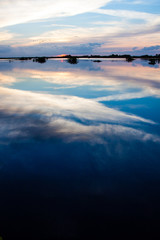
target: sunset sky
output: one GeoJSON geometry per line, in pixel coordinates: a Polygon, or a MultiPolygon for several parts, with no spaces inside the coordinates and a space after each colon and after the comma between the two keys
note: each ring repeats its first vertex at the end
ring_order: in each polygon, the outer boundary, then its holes
{"type": "Polygon", "coordinates": [[[57,0],[59,1],[51,0],[0,0],[0,57],[21,56],[52,56],[62,54],[100,54],[125,53],[141,55],[144,54],[153,54],[160,53],[160,4],[159,0],[145,1],[147,0],[57,0]]]}

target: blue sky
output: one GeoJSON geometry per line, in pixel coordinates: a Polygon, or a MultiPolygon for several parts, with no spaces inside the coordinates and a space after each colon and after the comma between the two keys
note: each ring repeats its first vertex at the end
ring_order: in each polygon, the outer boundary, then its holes
{"type": "Polygon", "coordinates": [[[47,55],[49,56],[63,54],[109,54],[113,53],[148,54],[153,54],[160,53],[160,4],[158,0],[147,1],[141,0],[67,0],[61,0],[57,1],[53,0],[8,0],[0,1],[0,57],[15,56],[34,56],[47,55]]]}

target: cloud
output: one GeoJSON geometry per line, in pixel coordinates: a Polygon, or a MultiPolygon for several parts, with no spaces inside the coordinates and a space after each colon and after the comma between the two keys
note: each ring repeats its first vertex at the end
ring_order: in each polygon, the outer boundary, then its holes
{"type": "Polygon", "coordinates": [[[27,39],[27,41],[22,41],[18,44],[14,44],[13,46],[15,47],[26,46],[35,46],[41,44],[47,44],[54,43],[58,44],[61,43],[65,44],[67,43],[71,43],[71,45],[80,44],[86,44],[90,43],[90,42],[95,44],[104,42],[105,37],[115,36],[119,33],[121,33],[123,29],[121,27],[117,26],[111,27],[113,26],[105,26],[101,27],[80,27],[74,28],[76,27],[70,28],[58,29],[56,30],[45,32],[43,34],[27,39]]]}
{"type": "Polygon", "coordinates": [[[117,2],[128,4],[133,4],[142,3],[146,3],[142,0],[129,0],[131,1],[123,0],[114,0],[117,2]]]}
{"type": "Polygon", "coordinates": [[[0,45],[0,54],[5,54],[3,55],[10,54],[12,51],[12,47],[7,45],[0,45]]]}
{"type": "Polygon", "coordinates": [[[9,40],[14,39],[12,38],[16,35],[7,31],[2,31],[4,32],[0,32],[0,42],[5,42],[9,40]]]}
{"type": "Polygon", "coordinates": [[[21,64],[21,68],[18,63],[9,64],[8,67],[11,67],[11,71],[8,71],[8,68],[4,69],[1,72],[0,84],[2,85],[13,84],[18,81],[26,81],[26,79],[30,79],[34,81],[42,80],[48,82],[47,86],[51,88],[60,88],[83,87],[87,86],[94,89],[99,90],[109,89],[109,91],[116,91],[116,95],[109,96],[106,98],[111,100],[118,99],[122,99],[139,98],[143,97],[152,96],[159,97],[160,93],[160,88],[159,69],[150,67],[147,62],[137,60],[127,66],[125,61],[111,63],[110,61],[106,60],[103,61],[99,64],[88,61],[86,65],[83,60],[80,60],[79,64],[74,68],[65,62],[61,64],[56,61],[51,61],[49,60],[43,67],[34,63],[30,62],[26,64],[21,64]],[[137,90],[135,92],[131,92],[127,93],[130,88],[137,90]],[[140,64],[145,64],[145,67],[144,67],[140,64]]]}
{"type": "Polygon", "coordinates": [[[71,16],[84,13],[93,11],[107,4],[111,0],[98,0],[100,1],[94,0],[93,1],[87,0],[75,0],[77,1],[71,0],[61,0],[57,1],[49,0],[16,0],[12,1],[10,0],[0,1],[0,27],[3,27],[18,24],[27,22],[37,20],[67,16],[71,16]]]}
{"type": "Polygon", "coordinates": [[[141,122],[153,124],[154,122],[150,120],[146,119],[133,115],[128,114],[115,109],[110,108],[106,106],[91,99],[87,99],[74,96],[67,96],[43,94],[23,91],[19,90],[5,88],[1,87],[0,89],[1,97],[0,95],[1,102],[0,109],[9,113],[10,114],[19,113],[17,114],[31,113],[35,110],[40,113],[47,117],[54,117],[58,116],[66,118],[70,117],[71,118],[73,117],[81,120],[94,121],[99,122],[129,124],[137,122],[141,122]]]}
{"type": "MultiPolygon", "coordinates": [[[[69,44],[74,47],[75,44],[78,49],[78,45],[83,46],[80,44],[88,44],[88,42],[103,44],[100,49],[99,45],[95,51],[100,52],[107,53],[107,48],[130,48],[130,49],[135,47],[135,42],[138,42],[138,47],[147,47],[150,45],[157,45],[159,44],[158,40],[160,37],[159,27],[160,23],[160,16],[157,14],[148,14],[150,13],[132,11],[122,10],[99,9],[95,11],[98,13],[107,14],[116,17],[116,21],[99,21],[91,23],[94,26],[79,27],[75,27],[70,26],[62,28],[44,32],[42,34],[26,39],[20,39],[16,44],[12,44],[13,47],[35,47],[40,46],[40,48],[46,48],[46,52],[52,45],[52,42],[58,46],[61,44],[65,45],[69,44]],[[136,22],[130,22],[130,19],[142,19],[145,21],[142,23],[136,22]],[[117,16],[120,19],[117,22],[117,16]],[[130,28],[127,26],[130,25],[130,28]]],[[[82,47],[81,53],[85,54],[82,47]]],[[[43,49],[40,50],[43,51],[43,49]]]]}
{"type": "MultiPolygon", "coordinates": [[[[50,83],[54,83],[60,86],[88,86],[97,87],[97,83],[104,90],[105,87],[111,89],[113,95],[94,99],[88,99],[81,97],[61,95],[53,95],[46,93],[41,93],[11,89],[4,87],[0,87],[0,142],[7,144],[8,141],[14,141],[14,139],[27,139],[31,138],[42,139],[61,138],[66,141],[85,141],[93,143],[100,143],[105,144],[118,138],[127,141],[137,140],[142,141],[150,141],[159,142],[160,140],[157,136],[148,133],[144,131],[135,129],[137,126],[147,126],[154,123],[153,121],[112,108],[100,103],[100,101],[120,100],[138,98],[149,96],[156,94],[159,96],[160,92],[153,87],[149,79],[154,77],[153,82],[160,85],[158,69],[151,69],[138,66],[125,66],[126,62],[121,62],[121,65],[103,61],[100,65],[99,70],[92,71],[94,63],[90,61],[92,67],[90,71],[85,68],[79,69],[79,67],[70,69],[70,65],[64,64],[61,70],[61,63],[59,66],[51,61],[51,65],[48,65],[49,61],[43,66],[44,72],[41,65],[31,63],[31,66],[40,69],[24,69],[30,64],[21,64],[21,69],[15,68],[11,71],[12,75],[12,79],[6,69],[0,77],[3,80],[0,85],[13,84],[16,80],[13,76],[17,77],[17,81],[25,79],[42,79],[50,83]],[[127,88],[134,88],[134,92],[127,93],[127,88]],[[123,94],[118,94],[117,90],[121,93],[123,89],[123,94]],[[52,67],[52,71],[49,71],[49,67],[52,67]],[[112,91],[116,91],[115,95],[112,91]]],[[[12,67],[12,63],[7,65],[12,67]]],[[[14,61],[13,66],[17,65],[14,61]]]]}
{"type": "Polygon", "coordinates": [[[89,54],[87,55],[94,53],[98,49],[100,48],[102,44],[101,43],[91,42],[81,44],[70,42],[72,43],[41,43],[34,45],[35,44],[31,42],[28,44],[24,44],[23,42],[22,46],[18,44],[20,46],[17,46],[17,45],[13,47],[4,45],[0,45],[0,53],[2,57],[19,56],[19,57],[26,56],[53,56],[61,54],[73,54],[78,55],[89,54]]]}
{"type": "Polygon", "coordinates": [[[144,142],[149,141],[160,143],[160,138],[157,136],[146,132],[141,130],[137,130],[131,127],[124,126],[112,124],[104,124],[94,125],[94,123],[91,123],[88,125],[71,120],[62,118],[43,118],[43,114],[41,112],[41,118],[37,118],[37,114],[40,115],[36,111],[31,114],[17,115],[9,115],[4,111],[0,111],[1,118],[0,121],[0,145],[7,144],[16,140],[20,139],[21,141],[27,139],[34,139],[38,140],[54,139],[59,138],[66,142],[72,142],[79,141],[88,142],[92,144],[102,144],[107,145],[111,143],[115,145],[118,143],[119,146],[121,140],[124,141],[132,141],[136,140],[144,142]]]}
{"type": "Polygon", "coordinates": [[[17,72],[18,76],[27,76],[34,79],[42,79],[53,84],[65,85],[78,86],[97,86],[97,80],[99,86],[108,87],[117,90],[119,89],[120,91],[126,89],[130,87],[148,89],[153,89],[155,90],[160,88],[159,69],[152,69],[149,67],[144,68],[144,67],[140,65],[138,61],[134,62],[134,66],[127,66],[124,64],[120,64],[122,65],[116,64],[112,65],[103,61],[97,68],[91,64],[88,69],[83,66],[83,69],[77,67],[76,69],[60,68],[56,66],[49,71],[49,69],[43,71],[40,69],[20,69],[18,68],[13,70],[12,75],[14,71],[17,72]],[[107,76],[107,81],[106,79],[107,76]]]}
{"type": "Polygon", "coordinates": [[[127,10],[121,10],[105,9],[99,9],[94,12],[98,13],[108,15],[119,17],[121,17],[129,19],[142,19],[147,21],[152,20],[157,17],[158,19],[159,17],[159,15],[157,14],[153,14],[144,12],[127,10]]]}
{"type": "MultiPolygon", "coordinates": [[[[67,1],[61,0],[57,2],[54,2],[50,0],[42,1],[25,0],[19,1],[20,0],[10,1],[9,0],[4,2],[0,2],[0,27],[8,26],[22,23],[45,20],[49,26],[49,31],[44,31],[47,29],[42,27],[40,33],[37,33],[36,28],[34,34],[27,36],[15,36],[11,33],[6,31],[0,33],[0,41],[3,43],[9,44],[14,47],[12,52],[14,56],[31,55],[39,53],[38,55],[47,55],[53,47],[53,54],[61,54],[66,47],[70,54],[78,54],[100,53],[108,54],[108,48],[115,48],[118,53],[122,51],[124,47],[128,51],[135,47],[143,48],[153,45],[159,45],[160,31],[159,33],[160,25],[160,15],[144,12],[136,11],[107,9],[101,8],[111,1],[107,0],[94,1],[86,0],[88,1],[81,0],[75,1],[71,0],[67,1]],[[95,14],[97,21],[90,21],[90,17],[85,18],[86,26],[83,23],[83,26],[75,21],[73,26],[69,20],[65,22],[65,17],[80,14],[87,13],[91,12],[95,14]],[[88,43],[97,43],[102,45],[98,47],[98,45],[91,49],[88,43]],[[112,16],[112,20],[103,20],[106,19],[105,15],[112,16]],[[63,17],[60,22],[56,23],[55,20],[58,17],[63,17]],[[52,30],[51,26],[56,27],[56,29],[52,30]],[[47,22],[49,18],[51,22],[47,22]],[[138,41],[138,45],[134,46],[138,41]],[[64,47],[60,46],[62,43],[64,47]],[[52,44],[55,44],[54,48],[52,44]]],[[[137,3],[137,1],[132,1],[132,4],[137,3]]],[[[148,52],[147,48],[143,50],[148,52]]],[[[153,49],[154,54],[155,49],[153,49]]]]}
{"type": "Polygon", "coordinates": [[[14,77],[9,75],[10,74],[7,75],[0,72],[0,85],[4,85],[2,86],[7,85],[11,85],[16,82],[17,82],[17,78],[14,77]]]}
{"type": "Polygon", "coordinates": [[[160,50],[160,45],[156,45],[156,46],[145,47],[140,50],[142,51],[149,51],[156,50],[160,50]]]}
{"type": "Polygon", "coordinates": [[[70,96],[57,96],[10,89],[0,87],[0,117],[0,139],[3,144],[6,144],[11,141],[12,142],[16,139],[27,139],[31,138],[42,139],[61,138],[68,142],[75,141],[85,141],[93,143],[107,144],[113,141],[115,145],[115,138],[122,139],[126,141],[134,140],[160,142],[160,138],[155,135],[139,130],[134,129],[135,123],[146,124],[153,124],[154,122],[134,115],[130,115],[125,113],[105,106],[93,100],[70,96]],[[124,126],[129,124],[133,126],[124,126]]]}
{"type": "MultiPolygon", "coordinates": [[[[115,37],[108,37],[106,41],[102,46],[102,51],[105,52],[109,52],[109,53],[113,51],[113,53],[118,52],[118,53],[121,52],[127,53],[125,50],[126,48],[128,52],[130,55],[130,51],[134,49],[133,48],[138,46],[140,48],[147,47],[154,44],[154,45],[158,45],[159,43],[158,39],[160,38],[160,34],[155,28],[151,29],[151,27],[147,28],[145,25],[143,26],[138,27],[138,29],[133,27],[131,30],[132,31],[123,31],[115,37]],[[116,48],[113,50],[111,49],[116,48]]],[[[145,54],[147,54],[147,50],[146,49],[145,54]]],[[[155,54],[154,50],[153,53],[154,54],[155,54]]]]}
{"type": "MultiPolygon", "coordinates": [[[[139,42],[138,43],[140,47],[145,46],[147,46],[153,44],[157,45],[160,43],[156,40],[160,38],[160,31],[159,33],[160,25],[160,15],[158,14],[154,14],[138,11],[123,10],[103,9],[99,9],[94,12],[115,17],[117,21],[117,16],[119,19],[119,23],[115,25],[118,26],[119,26],[119,30],[113,35],[105,36],[107,37],[106,44],[109,47],[118,47],[120,48],[125,46],[126,47],[135,47],[135,42],[139,42]],[[135,22],[132,20],[143,20],[143,22],[135,22]],[[130,26],[129,28],[127,27],[130,26]]],[[[115,24],[113,27],[114,28],[115,24]]]]}
{"type": "Polygon", "coordinates": [[[150,89],[148,89],[143,91],[137,92],[128,93],[118,94],[111,95],[109,96],[96,98],[95,100],[100,102],[109,101],[117,101],[124,100],[139,99],[151,96],[155,96],[157,93],[157,97],[159,97],[160,95],[160,90],[158,91],[154,91],[150,89]]]}
{"type": "MultiPolygon", "coordinates": [[[[159,54],[160,50],[160,45],[151,45],[153,46],[142,47],[138,46],[140,47],[134,47],[131,52],[130,50],[128,53],[130,54],[139,55],[143,55],[147,54],[150,55],[154,55],[159,54]]],[[[154,35],[156,39],[156,35],[155,34],[151,37],[150,35],[150,38],[154,40],[154,35]]],[[[142,40],[145,41],[145,39],[143,36],[142,40]]],[[[159,43],[157,42],[159,41],[155,42],[155,43],[159,43]]],[[[139,36],[138,39],[140,39],[139,36]]],[[[153,44],[153,41],[152,42],[153,44]]],[[[157,66],[158,68],[158,65],[157,66]]]]}

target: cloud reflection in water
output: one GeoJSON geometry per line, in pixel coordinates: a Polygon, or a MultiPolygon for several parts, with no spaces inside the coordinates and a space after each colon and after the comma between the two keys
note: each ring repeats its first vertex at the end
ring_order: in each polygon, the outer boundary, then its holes
{"type": "MultiPolygon", "coordinates": [[[[45,239],[46,232],[50,239],[54,239],[58,236],[70,239],[73,232],[76,239],[81,235],[80,239],[84,239],[84,229],[88,229],[88,221],[93,228],[86,231],[92,236],[99,235],[100,231],[104,237],[107,229],[113,237],[113,230],[126,228],[126,224],[122,225],[129,220],[135,219],[134,226],[142,226],[141,223],[153,217],[152,213],[159,205],[156,188],[159,189],[159,162],[160,150],[159,118],[153,119],[154,110],[147,107],[147,116],[142,116],[143,107],[146,103],[141,104],[141,99],[152,95],[151,102],[159,100],[159,73],[157,69],[127,65],[126,63],[102,62],[98,66],[91,61],[82,61],[74,68],[64,62],[50,61],[43,65],[39,65],[35,63],[7,63],[0,76],[0,166],[0,191],[3,204],[1,208],[1,224],[6,235],[19,237],[19,239],[24,239],[24,231],[27,239],[33,236],[45,239]],[[133,99],[137,101],[131,103],[141,107],[140,114],[132,108],[127,112],[122,109],[126,102],[133,99]],[[141,75],[138,79],[138,74],[134,75],[135,70],[140,70],[141,75]],[[150,72],[150,76],[144,72],[150,72]],[[9,64],[10,69],[6,69],[9,64]]],[[[133,226],[127,225],[129,233],[133,230],[133,226]]]]}
{"type": "MultiPolygon", "coordinates": [[[[13,123],[14,127],[14,132],[11,126],[3,126],[3,130],[6,128],[10,137],[28,134],[20,128],[26,129],[32,124],[32,131],[35,126],[33,122],[41,120],[46,127],[51,130],[46,130],[46,135],[42,129],[44,138],[51,137],[58,134],[66,137],[67,141],[70,139],[88,139],[105,141],[101,135],[108,136],[114,135],[125,139],[127,134],[128,138],[134,137],[142,139],[151,139],[155,141],[159,141],[158,137],[146,132],[141,129],[136,129],[137,125],[146,124],[156,124],[151,119],[147,119],[133,114],[129,114],[112,107],[108,107],[100,102],[105,101],[136,99],[151,96],[159,97],[159,70],[152,68],[139,66],[138,64],[126,66],[125,62],[115,63],[105,61],[100,64],[98,69],[94,69],[95,63],[85,61],[85,64],[92,64],[92,69],[78,67],[71,69],[65,62],[62,67],[60,61],[57,68],[57,61],[49,61],[49,65],[44,66],[44,71],[40,70],[38,65],[31,63],[31,69],[28,68],[28,63],[22,65],[22,68],[13,67],[12,72],[4,70],[1,74],[0,101],[0,109],[2,115],[10,116],[14,119],[18,119],[18,125],[15,127],[16,121],[13,123]],[[108,95],[90,99],[78,96],[60,95],[58,92],[62,88],[78,87],[79,86],[90,86],[89,91],[92,91],[93,87],[96,89],[100,87],[106,89],[108,95]],[[14,89],[14,82],[25,81],[26,78],[29,81],[37,79],[37,84],[40,79],[51,84],[56,90],[59,95],[44,92],[48,88],[44,87],[40,94],[34,91],[27,91],[14,89]],[[133,74],[138,67],[140,75],[133,74]],[[13,89],[5,87],[7,85],[13,85],[13,89]],[[25,117],[31,121],[26,122],[25,117]],[[52,64],[53,71],[50,70],[52,64]],[[22,117],[22,123],[19,122],[22,117]],[[126,77],[128,80],[126,83],[126,77]]],[[[73,95],[77,90],[73,89],[73,95]]],[[[8,125],[6,120],[6,125],[8,125]]]]}

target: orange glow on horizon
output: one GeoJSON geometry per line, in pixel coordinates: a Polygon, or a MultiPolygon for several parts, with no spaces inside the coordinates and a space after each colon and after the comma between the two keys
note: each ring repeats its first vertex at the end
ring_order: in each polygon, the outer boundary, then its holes
{"type": "Polygon", "coordinates": [[[61,55],[57,55],[57,57],[66,57],[68,55],[66,54],[59,54],[61,55]]]}

